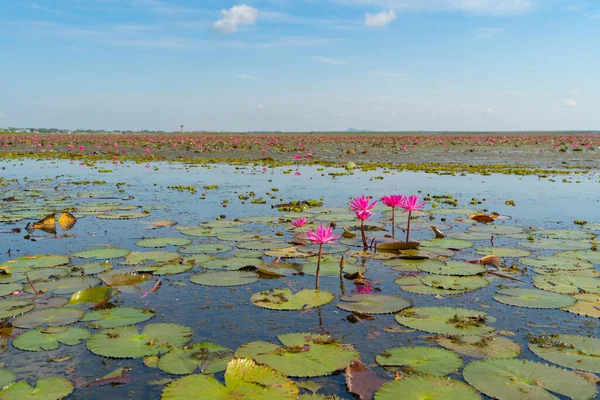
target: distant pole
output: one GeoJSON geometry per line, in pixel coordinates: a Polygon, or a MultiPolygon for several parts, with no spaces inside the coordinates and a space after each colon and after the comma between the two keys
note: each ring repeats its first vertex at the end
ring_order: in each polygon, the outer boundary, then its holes
{"type": "Polygon", "coordinates": [[[179,126],[181,127],[181,133],[183,134],[184,129],[184,125],[179,126]]]}

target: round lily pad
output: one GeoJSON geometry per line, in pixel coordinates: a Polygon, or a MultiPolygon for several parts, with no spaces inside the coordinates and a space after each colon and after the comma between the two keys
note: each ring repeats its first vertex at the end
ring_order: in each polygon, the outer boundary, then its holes
{"type": "Polygon", "coordinates": [[[327,291],[305,289],[293,295],[291,289],[285,289],[271,289],[256,293],[251,296],[251,300],[254,305],[264,308],[276,310],[303,310],[322,306],[331,302],[335,296],[327,291]]]}
{"type": "Polygon", "coordinates": [[[526,257],[531,254],[528,250],[517,249],[505,247],[483,247],[477,249],[476,252],[479,255],[485,256],[490,255],[495,255],[499,257],[526,257]]]}
{"type": "MultiPolygon", "coordinates": [[[[324,244],[322,250],[322,254],[337,254],[345,252],[348,248],[347,246],[339,244],[324,244]]],[[[303,253],[307,253],[311,255],[317,255],[319,251],[319,245],[307,244],[309,245],[304,245],[297,247],[297,251],[303,253]]]]}
{"type": "Polygon", "coordinates": [[[278,338],[285,347],[281,347],[270,343],[260,341],[248,343],[240,347],[236,352],[237,357],[250,356],[257,362],[268,366],[287,376],[298,377],[311,377],[327,375],[345,368],[361,355],[350,345],[338,344],[331,336],[327,335],[304,333],[280,334],[278,338]]]}
{"type": "Polygon", "coordinates": [[[234,257],[247,258],[259,258],[263,256],[265,252],[258,250],[241,250],[235,252],[234,257]]]}
{"type": "Polygon", "coordinates": [[[231,245],[219,243],[220,244],[193,244],[181,247],[176,250],[179,252],[185,254],[214,254],[225,253],[230,251],[235,248],[231,245]]]}
{"type": "MultiPolygon", "coordinates": [[[[35,288],[40,292],[47,293],[52,292],[56,294],[71,294],[90,287],[96,286],[101,283],[101,280],[97,278],[88,276],[82,276],[80,277],[66,277],[51,281],[39,282],[35,282],[35,288]]],[[[23,288],[27,293],[34,293],[33,289],[28,285],[23,288]]]]}
{"type": "Polygon", "coordinates": [[[21,314],[23,314],[33,309],[35,306],[33,302],[29,300],[3,299],[5,300],[0,301],[0,319],[12,317],[21,314]]]}
{"type": "Polygon", "coordinates": [[[245,241],[247,242],[242,242],[236,245],[239,249],[252,250],[270,250],[283,249],[289,246],[287,243],[279,241],[245,241]]]}
{"type": "Polygon", "coordinates": [[[84,312],[80,310],[68,308],[46,308],[44,309],[36,310],[16,318],[12,322],[13,325],[20,328],[33,328],[44,325],[53,326],[67,325],[78,321],[83,317],[84,312]]]}
{"type": "Polygon", "coordinates": [[[462,355],[475,358],[513,358],[518,356],[521,352],[521,346],[509,339],[501,336],[458,336],[445,337],[443,336],[436,338],[436,342],[441,346],[462,355]]]}
{"type": "Polygon", "coordinates": [[[258,258],[230,257],[228,258],[220,258],[208,261],[201,263],[201,267],[208,269],[220,269],[237,270],[241,268],[248,267],[253,267],[259,264],[264,262],[262,259],[258,258]]]}
{"type": "Polygon", "coordinates": [[[449,290],[470,291],[479,289],[489,285],[489,281],[483,277],[477,276],[459,276],[439,275],[429,274],[421,278],[421,282],[428,286],[431,286],[436,288],[449,290]]]}
{"type": "Polygon", "coordinates": [[[600,373],[600,339],[566,334],[557,334],[555,335],[547,335],[534,341],[529,343],[529,349],[539,357],[545,360],[561,366],[585,371],[595,373],[600,373]]]}
{"type": "Polygon", "coordinates": [[[131,307],[117,307],[88,312],[81,320],[83,322],[87,322],[88,326],[98,329],[104,329],[137,324],[138,323],[146,321],[154,317],[155,312],[147,309],[142,309],[131,307]]]}
{"type": "Polygon", "coordinates": [[[125,259],[121,264],[128,265],[135,265],[140,263],[151,262],[164,263],[173,261],[180,258],[181,254],[163,251],[150,251],[148,252],[131,252],[125,259]]]}
{"type": "Polygon", "coordinates": [[[550,269],[555,270],[570,270],[574,271],[584,269],[590,269],[594,266],[592,263],[578,259],[569,258],[567,257],[545,256],[534,258],[523,258],[518,261],[522,264],[536,268],[550,269]]]}
{"type": "Polygon", "coordinates": [[[397,271],[408,272],[412,272],[425,271],[428,269],[436,270],[441,268],[445,266],[445,263],[442,261],[430,259],[413,260],[409,259],[395,259],[391,260],[383,261],[382,265],[391,267],[397,271]]]}
{"type": "Polygon", "coordinates": [[[21,350],[32,351],[53,350],[58,348],[59,344],[72,345],[76,345],[89,338],[91,335],[86,329],[71,327],[51,327],[49,328],[40,328],[28,331],[20,335],[12,342],[13,346],[21,350]]]}
{"type": "Polygon", "coordinates": [[[488,316],[485,312],[481,311],[462,308],[440,307],[422,307],[420,308],[412,308],[401,311],[395,317],[396,321],[401,324],[411,328],[428,332],[442,334],[467,335],[483,335],[488,334],[493,331],[492,327],[486,325],[487,322],[495,322],[495,318],[488,316]]]}
{"type": "Polygon", "coordinates": [[[591,277],[571,276],[552,276],[545,275],[541,276],[535,276],[533,279],[533,283],[537,288],[554,292],[570,294],[576,294],[581,291],[584,292],[598,294],[600,293],[600,279],[591,277]]]}
{"type": "MultiPolygon", "coordinates": [[[[340,256],[335,256],[326,255],[322,257],[320,267],[320,277],[339,277],[340,273],[340,256]]],[[[357,259],[352,257],[345,257],[343,274],[347,273],[351,274],[359,272],[364,273],[366,272],[366,268],[360,264],[357,263],[357,259]]],[[[302,264],[301,272],[308,275],[316,276],[317,259],[313,257],[306,258],[306,263],[302,264]]]]}
{"type": "Polygon", "coordinates": [[[463,372],[464,379],[478,390],[495,399],[504,400],[520,399],[524,400],[555,399],[557,395],[576,400],[585,400],[593,398],[596,394],[595,384],[572,372],[535,362],[517,359],[486,359],[473,362],[466,366],[463,372]]]}
{"type": "Polygon", "coordinates": [[[114,220],[126,220],[144,218],[150,216],[150,213],[146,211],[147,212],[110,212],[99,214],[98,213],[97,218],[101,219],[114,220]]]}
{"type": "Polygon", "coordinates": [[[6,268],[9,272],[32,268],[45,268],[69,264],[70,260],[68,256],[58,255],[42,255],[24,256],[0,263],[0,268],[6,268]]]}
{"type": "Polygon", "coordinates": [[[563,309],[566,311],[577,314],[591,317],[596,318],[600,318],[600,295],[594,294],[579,294],[572,296],[578,301],[574,305],[563,309]]]}
{"type": "Polygon", "coordinates": [[[479,232],[451,232],[446,235],[452,238],[467,240],[475,241],[482,240],[490,240],[492,234],[491,233],[479,232]]]}
{"type": "Polygon", "coordinates": [[[224,241],[237,242],[254,241],[260,238],[261,237],[254,233],[220,233],[217,237],[219,240],[224,241]]]}
{"type": "Polygon", "coordinates": [[[425,247],[436,247],[450,249],[464,249],[473,247],[475,245],[471,242],[466,240],[461,239],[445,238],[434,238],[436,239],[420,241],[420,244],[425,247]]]}
{"type": "Polygon", "coordinates": [[[20,381],[10,385],[0,391],[0,398],[4,400],[56,400],[66,398],[74,390],[74,386],[69,380],[59,377],[51,377],[49,378],[43,378],[38,380],[35,387],[32,387],[24,381],[20,381]]]}
{"type": "Polygon", "coordinates": [[[379,365],[386,366],[397,366],[402,367],[402,371],[406,373],[426,374],[442,376],[455,372],[462,367],[463,363],[462,358],[451,351],[434,347],[422,346],[408,347],[393,348],[385,351],[377,356],[376,361],[379,365]]]}
{"type": "Polygon", "coordinates": [[[428,262],[417,264],[418,269],[432,274],[445,275],[465,276],[482,274],[488,270],[484,266],[477,264],[473,264],[465,262],[455,261],[450,261],[445,263],[441,262],[431,262],[432,260],[427,260],[428,262]]]}
{"type": "Polygon", "coordinates": [[[104,283],[108,286],[115,287],[135,285],[152,280],[152,275],[148,274],[138,273],[119,273],[118,270],[114,270],[107,273],[100,275],[100,277],[104,283]]]}
{"type": "Polygon", "coordinates": [[[17,380],[17,376],[11,371],[3,368],[0,368],[0,389],[5,387],[14,382],[17,380]]]}
{"type": "Polygon", "coordinates": [[[566,251],[555,253],[554,256],[559,257],[573,258],[580,260],[588,261],[594,264],[600,264],[600,251],[584,250],[574,250],[570,251],[566,251]]]}
{"type": "Polygon", "coordinates": [[[396,279],[394,282],[399,285],[401,289],[407,292],[416,294],[431,295],[438,295],[440,296],[451,295],[451,296],[463,293],[466,291],[452,290],[442,289],[431,286],[426,285],[421,282],[421,277],[417,276],[408,276],[396,279]]]}
{"type": "Polygon", "coordinates": [[[71,266],[71,270],[70,274],[73,276],[92,275],[98,274],[112,269],[113,265],[107,262],[90,262],[83,264],[79,264],[71,266]]]}
{"type": "Polygon", "coordinates": [[[150,272],[154,275],[158,276],[167,275],[174,275],[186,272],[192,269],[195,265],[188,263],[175,263],[173,264],[154,265],[143,267],[138,269],[138,271],[143,272],[150,272]]]}
{"type": "Polygon", "coordinates": [[[172,347],[181,347],[191,340],[193,333],[191,329],[181,325],[160,323],[158,324],[149,324],[145,326],[141,333],[133,326],[123,326],[112,329],[105,330],[95,334],[87,341],[86,346],[92,353],[107,357],[118,358],[139,358],[150,355],[157,355],[168,352],[172,347]]]}
{"type": "Polygon", "coordinates": [[[464,400],[481,400],[481,396],[470,386],[462,382],[452,379],[435,376],[417,376],[389,382],[380,387],[375,394],[375,400],[396,400],[400,399],[409,400],[435,399],[436,400],[453,400],[457,399],[464,400]]]}
{"type": "Polygon", "coordinates": [[[507,289],[499,289],[493,298],[497,301],[505,304],[522,307],[535,308],[559,308],[571,306],[575,303],[575,299],[569,296],[557,293],[548,292],[543,290],[536,289],[516,288],[509,288],[507,289]]]}
{"type": "Polygon", "coordinates": [[[512,235],[521,233],[525,232],[525,229],[516,226],[504,225],[474,225],[467,228],[468,231],[475,232],[484,233],[488,233],[496,235],[512,235]]]}
{"type": "Polygon", "coordinates": [[[136,243],[137,246],[147,248],[162,248],[168,245],[177,246],[182,246],[190,244],[191,240],[186,238],[176,237],[159,237],[155,238],[147,238],[140,240],[136,243]]]}
{"type": "Polygon", "coordinates": [[[571,240],[584,239],[592,239],[595,235],[590,232],[576,230],[558,229],[541,229],[533,232],[534,234],[550,238],[557,239],[567,239],[571,240]]]}
{"type": "Polygon", "coordinates": [[[226,387],[214,377],[200,374],[186,376],[169,384],[162,392],[161,399],[166,400],[212,399],[269,400],[273,399],[290,400],[296,399],[299,391],[295,383],[272,369],[257,364],[250,358],[239,358],[228,362],[225,377],[226,387]]]}
{"type": "Polygon", "coordinates": [[[38,281],[51,280],[55,280],[67,276],[70,272],[68,268],[64,267],[50,267],[48,268],[42,268],[30,270],[26,274],[29,279],[34,282],[38,281]]]}
{"type": "Polygon", "coordinates": [[[72,254],[71,257],[77,257],[87,259],[93,259],[104,260],[125,257],[131,253],[130,250],[125,249],[121,248],[95,248],[97,249],[92,249],[80,251],[72,254]]]}
{"type": "Polygon", "coordinates": [[[23,289],[23,287],[20,283],[12,282],[14,283],[10,283],[0,284],[0,296],[5,296],[10,294],[16,291],[19,291],[23,289]]]}
{"type": "Polygon", "coordinates": [[[257,274],[253,272],[237,271],[213,271],[192,276],[190,280],[194,283],[207,286],[236,286],[245,285],[257,282],[259,279],[257,274]]]}
{"type": "Polygon", "coordinates": [[[369,314],[386,314],[393,313],[412,306],[412,302],[397,296],[384,295],[378,294],[357,294],[353,295],[340,297],[342,302],[337,304],[337,307],[343,310],[351,312],[357,312],[369,314]]]}
{"type": "Polygon", "coordinates": [[[198,368],[200,373],[209,374],[224,371],[228,363],[233,356],[233,351],[225,347],[206,342],[190,345],[183,348],[177,348],[172,350],[168,353],[161,357],[158,363],[158,368],[168,373],[180,375],[194,373],[198,368]]]}
{"type": "Polygon", "coordinates": [[[522,241],[517,244],[520,246],[531,249],[563,250],[573,250],[577,249],[582,250],[591,248],[591,243],[584,241],[564,240],[554,239],[538,239],[531,241],[522,241]]]}

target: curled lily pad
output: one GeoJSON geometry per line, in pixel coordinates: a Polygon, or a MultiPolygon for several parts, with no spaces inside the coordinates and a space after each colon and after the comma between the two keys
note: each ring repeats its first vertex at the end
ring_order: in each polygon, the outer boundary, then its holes
{"type": "Polygon", "coordinates": [[[440,307],[422,307],[420,308],[412,308],[404,310],[398,313],[395,318],[397,322],[408,327],[428,332],[442,334],[465,335],[483,335],[488,334],[494,330],[485,323],[489,322],[495,322],[495,318],[488,316],[485,312],[481,311],[462,308],[440,307]]]}
{"type": "Polygon", "coordinates": [[[205,342],[174,349],[160,358],[158,364],[158,368],[170,374],[190,374],[199,369],[201,373],[208,374],[224,371],[228,363],[233,356],[233,351],[225,347],[206,342],[205,342]]]}
{"type": "Polygon", "coordinates": [[[223,399],[272,400],[270,399],[292,400],[296,399],[299,391],[295,383],[272,369],[258,365],[250,358],[238,358],[228,362],[225,374],[226,387],[213,377],[200,374],[186,376],[169,384],[163,391],[161,398],[165,400],[210,399],[223,399]]]}
{"type": "Polygon", "coordinates": [[[257,282],[259,279],[257,274],[252,272],[238,271],[213,271],[192,276],[190,280],[194,283],[207,286],[236,286],[245,285],[257,282]]]}
{"type": "Polygon", "coordinates": [[[74,386],[69,380],[59,377],[51,377],[49,378],[43,378],[38,380],[35,387],[31,387],[24,381],[20,381],[4,388],[0,393],[0,398],[4,400],[56,400],[65,398],[74,390],[74,386]]]}
{"type": "Polygon", "coordinates": [[[554,292],[570,294],[576,294],[580,292],[584,292],[596,294],[600,294],[600,279],[590,277],[572,276],[554,276],[545,275],[541,276],[535,276],[533,279],[533,283],[537,288],[554,292]]]}
{"type": "Polygon", "coordinates": [[[465,356],[476,358],[513,358],[518,356],[521,352],[521,346],[507,338],[500,336],[442,336],[436,338],[436,342],[443,347],[465,356]]]}
{"type": "Polygon", "coordinates": [[[36,310],[16,318],[12,322],[14,326],[21,328],[33,328],[44,325],[53,326],[67,325],[78,321],[83,317],[84,312],[80,310],[68,308],[46,308],[44,309],[36,310]]]}
{"type": "Polygon", "coordinates": [[[475,361],[466,366],[463,372],[464,379],[471,385],[488,396],[501,400],[518,399],[528,400],[541,399],[554,399],[559,395],[576,400],[585,400],[593,398],[596,394],[595,384],[572,372],[530,361],[517,359],[484,359],[486,360],[475,361]]]}
{"type": "Polygon", "coordinates": [[[561,366],[585,371],[595,373],[600,373],[600,339],[566,334],[557,334],[555,335],[545,335],[534,340],[530,340],[529,349],[539,357],[545,360],[561,366]]]}
{"type": "Polygon", "coordinates": [[[193,333],[189,328],[180,325],[159,323],[160,324],[149,324],[145,326],[141,333],[133,326],[124,326],[106,330],[100,332],[95,334],[87,341],[86,346],[92,353],[107,357],[118,358],[139,358],[151,355],[157,355],[168,352],[173,348],[182,346],[191,340],[193,333]]]}
{"type": "Polygon", "coordinates": [[[53,350],[58,348],[59,344],[72,345],[76,345],[89,338],[91,335],[86,329],[71,327],[51,327],[49,328],[40,328],[28,331],[18,336],[13,342],[13,346],[21,350],[32,351],[53,350]]]}
{"type": "Polygon", "coordinates": [[[559,308],[572,306],[575,302],[575,299],[569,296],[557,293],[548,292],[543,290],[536,289],[514,288],[509,288],[507,289],[499,289],[493,298],[497,301],[505,304],[522,307],[535,308],[559,308]]]}
{"type": "Polygon", "coordinates": [[[98,329],[102,329],[113,328],[123,326],[132,325],[149,320],[156,315],[154,311],[147,309],[142,309],[131,307],[116,307],[89,312],[85,314],[81,321],[86,322],[88,326],[98,329]]]}
{"type": "Polygon", "coordinates": [[[11,272],[31,268],[45,268],[69,264],[70,260],[68,256],[58,255],[42,255],[24,256],[0,263],[0,269],[5,269],[11,272]]]}
{"type": "Polygon", "coordinates": [[[69,301],[69,304],[90,303],[97,303],[101,301],[107,300],[117,295],[118,293],[118,289],[104,286],[99,286],[78,291],[74,293],[69,301]]]}
{"type": "Polygon", "coordinates": [[[457,399],[466,400],[481,400],[481,396],[470,386],[462,382],[452,379],[435,376],[416,376],[392,381],[385,384],[375,392],[375,400],[395,400],[399,399],[412,400],[430,399],[441,400],[453,400],[457,399]]]}
{"type": "Polygon", "coordinates": [[[397,278],[394,282],[399,285],[401,289],[407,292],[416,294],[445,296],[446,295],[454,295],[464,293],[465,291],[442,289],[435,287],[426,285],[421,282],[421,277],[417,276],[406,276],[408,277],[397,278]]]}
{"type": "Polygon", "coordinates": [[[299,377],[310,377],[328,375],[334,372],[345,368],[353,361],[359,358],[359,353],[350,345],[338,344],[331,336],[327,335],[304,333],[278,335],[278,338],[285,347],[281,347],[270,343],[260,341],[248,343],[240,347],[236,352],[236,356],[242,357],[250,356],[257,362],[268,366],[288,376],[299,377]]]}
{"type": "Polygon", "coordinates": [[[106,274],[103,274],[100,276],[103,282],[108,286],[115,287],[124,286],[135,285],[152,280],[152,275],[148,274],[128,273],[110,273],[106,274]]]}
{"type": "Polygon", "coordinates": [[[190,244],[191,240],[186,238],[176,237],[159,237],[155,238],[147,238],[140,240],[136,243],[137,246],[147,248],[162,248],[168,245],[178,246],[182,246],[190,244]]]}
{"type": "Polygon", "coordinates": [[[131,253],[130,250],[125,249],[121,248],[95,248],[97,249],[92,249],[80,251],[72,254],[71,257],[77,257],[87,259],[92,259],[103,260],[119,258],[125,257],[131,253]]]}
{"type": "Polygon", "coordinates": [[[220,244],[192,244],[178,248],[177,251],[184,254],[214,254],[225,253],[230,251],[235,248],[231,245],[219,243],[220,244]]]}
{"type": "Polygon", "coordinates": [[[384,295],[378,294],[356,294],[354,295],[341,297],[342,303],[338,303],[337,307],[343,310],[351,312],[357,312],[369,314],[386,314],[393,313],[412,306],[412,302],[397,296],[384,295]]]}
{"type": "Polygon", "coordinates": [[[516,249],[505,247],[484,247],[476,249],[476,254],[484,256],[493,254],[499,257],[526,257],[531,254],[528,250],[516,249]]]}
{"type": "MultiPolygon", "coordinates": [[[[421,264],[417,264],[418,269],[432,274],[445,275],[450,275],[465,276],[482,274],[488,270],[483,266],[478,264],[473,264],[465,262],[450,261],[445,263],[439,262],[438,263],[432,262],[426,262],[421,264]]],[[[432,259],[427,261],[433,261],[432,259]]]]}
{"type": "Polygon", "coordinates": [[[489,281],[483,277],[477,276],[461,276],[439,275],[429,274],[421,278],[421,282],[426,285],[441,289],[465,291],[470,291],[479,289],[489,285],[489,281]]]}
{"type": "Polygon", "coordinates": [[[253,267],[258,264],[263,263],[263,260],[259,258],[230,257],[231,258],[220,258],[208,261],[201,263],[201,267],[208,269],[220,269],[237,270],[241,268],[248,267],[253,267]]]}
{"type": "Polygon", "coordinates": [[[334,297],[330,292],[326,291],[305,289],[293,295],[291,289],[271,289],[256,293],[251,296],[251,300],[254,305],[264,308],[276,310],[303,310],[322,306],[331,302],[334,297]]]}
{"type": "Polygon", "coordinates": [[[386,366],[397,366],[402,367],[402,371],[407,373],[426,374],[442,376],[455,372],[462,367],[463,363],[462,358],[451,351],[434,347],[422,346],[415,347],[404,347],[388,349],[376,357],[376,361],[379,365],[386,366]]]}
{"type": "Polygon", "coordinates": [[[28,300],[5,299],[5,300],[0,301],[0,319],[12,317],[21,314],[25,313],[33,309],[35,305],[32,301],[28,300]]]}

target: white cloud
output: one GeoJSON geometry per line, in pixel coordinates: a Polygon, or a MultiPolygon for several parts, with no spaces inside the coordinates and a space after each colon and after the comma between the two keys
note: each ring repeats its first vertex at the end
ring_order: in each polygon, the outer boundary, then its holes
{"type": "Polygon", "coordinates": [[[255,76],[244,74],[239,74],[235,76],[237,77],[237,78],[249,80],[259,80],[260,78],[261,77],[255,76]]]}
{"type": "Polygon", "coordinates": [[[485,110],[485,114],[488,115],[492,115],[496,114],[496,110],[492,108],[488,108],[485,110]]]}
{"type": "Polygon", "coordinates": [[[568,98],[563,100],[563,104],[565,107],[572,108],[578,107],[578,102],[572,99],[568,98]]]}
{"type": "Polygon", "coordinates": [[[387,25],[397,18],[396,12],[393,10],[387,11],[389,12],[384,11],[376,14],[366,13],[365,18],[365,26],[373,28],[374,27],[382,27],[387,25]]]}
{"type": "Polygon", "coordinates": [[[237,5],[227,10],[225,9],[221,10],[222,18],[214,22],[214,28],[222,33],[229,34],[237,32],[240,25],[252,25],[256,23],[259,11],[255,8],[244,4],[240,5],[237,5]]]}
{"type": "Polygon", "coordinates": [[[336,65],[346,65],[347,63],[346,61],[329,57],[321,56],[314,56],[310,58],[314,61],[325,64],[336,65]]]}
{"type": "Polygon", "coordinates": [[[498,15],[515,15],[526,13],[532,11],[537,0],[334,0],[338,3],[346,5],[354,5],[375,6],[382,7],[398,11],[461,11],[475,14],[498,15]]]}

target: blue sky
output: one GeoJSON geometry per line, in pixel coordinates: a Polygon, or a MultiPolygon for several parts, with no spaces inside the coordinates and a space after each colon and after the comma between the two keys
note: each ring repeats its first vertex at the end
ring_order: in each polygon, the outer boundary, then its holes
{"type": "Polygon", "coordinates": [[[238,2],[205,0],[0,0],[0,126],[176,130],[182,123],[190,130],[237,131],[260,130],[344,130],[350,127],[375,130],[551,130],[600,129],[600,0],[247,0],[238,2]]]}

